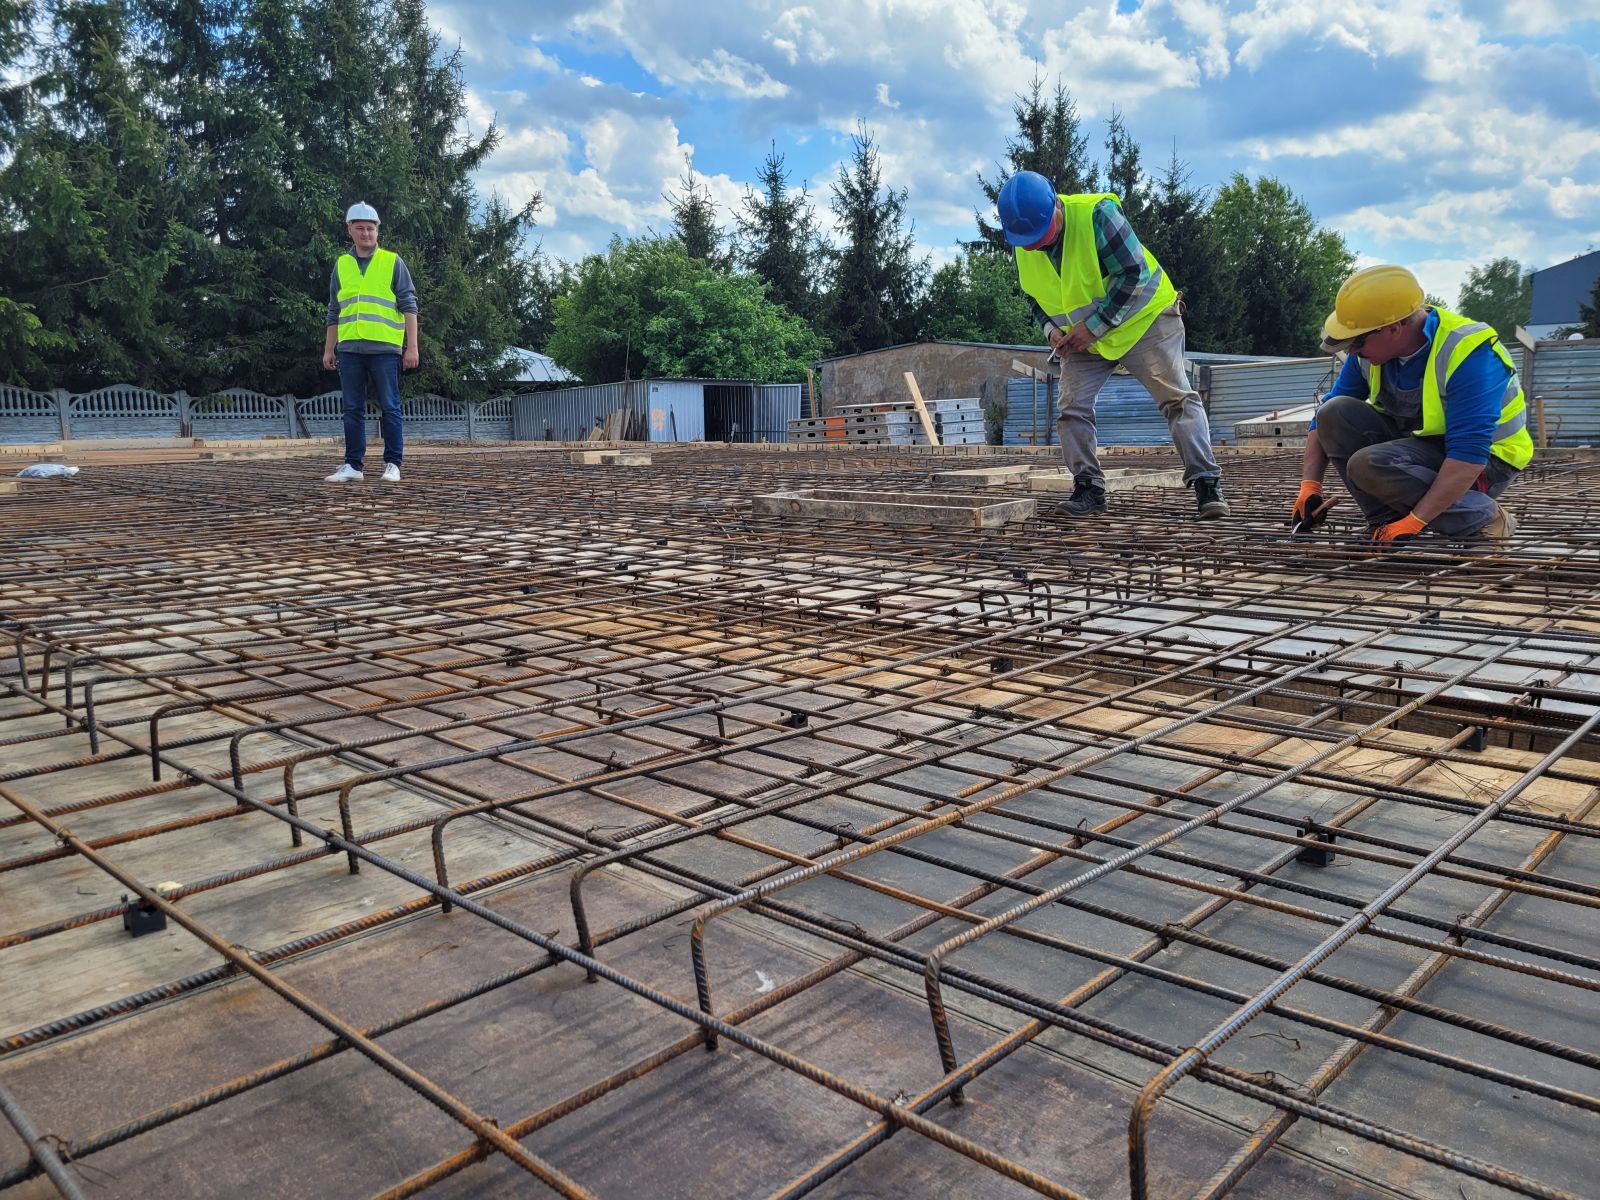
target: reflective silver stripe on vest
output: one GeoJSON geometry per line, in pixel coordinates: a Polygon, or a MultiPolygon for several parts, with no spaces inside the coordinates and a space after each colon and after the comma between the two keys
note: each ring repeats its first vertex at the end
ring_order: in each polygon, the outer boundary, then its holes
{"type": "Polygon", "coordinates": [[[370,295],[358,294],[350,297],[338,299],[338,306],[342,309],[352,304],[365,302],[383,307],[393,311],[398,311],[396,300],[370,295]]]}
{"type": "Polygon", "coordinates": [[[1463,339],[1491,328],[1486,323],[1472,322],[1458,327],[1450,331],[1442,342],[1434,349],[1434,366],[1437,390],[1442,402],[1445,395],[1448,375],[1448,363],[1455,349],[1463,339]]]}
{"type": "Polygon", "coordinates": [[[385,317],[368,314],[352,314],[350,315],[341,315],[337,321],[338,325],[354,324],[361,321],[368,321],[404,331],[405,326],[403,321],[393,320],[385,317]]]}
{"type": "MultiPolygon", "coordinates": [[[[1127,319],[1138,316],[1156,295],[1164,278],[1164,270],[1158,266],[1150,274],[1149,278],[1136,289],[1125,304],[1125,310],[1131,314],[1127,319]]],[[[1104,296],[1064,314],[1053,314],[1048,318],[1064,329],[1082,321],[1099,307],[1104,296]]]]}
{"type": "Polygon", "coordinates": [[[1526,428],[1527,420],[1527,411],[1525,407],[1521,412],[1497,425],[1491,441],[1498,442],[1522,432],[1526,428]]]}

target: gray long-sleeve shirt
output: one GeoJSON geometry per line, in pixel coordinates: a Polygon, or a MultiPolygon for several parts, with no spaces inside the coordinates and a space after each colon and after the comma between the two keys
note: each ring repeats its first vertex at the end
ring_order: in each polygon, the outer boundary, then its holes
{"type": "MultiPolygon", "coordinates": [[[[418,309],[415,284],[404,260],[396,256],[392,284],[398,310],[403,313],[416,313],[418,309]]],[[[342,353],[375,354],[401,354],[403,347],[367,339],[353,339],[339,342],[336,349],[342,353]]],[[[336,326],[339,318],[338,294],[339,286],[337,260],[330,274],[329,297],[326,319],[327,326],[336,326]]],[[[371,261],[370,257],[360,257],[352,249],[345,252],[352,254],[364,275],[371,261]]]]}

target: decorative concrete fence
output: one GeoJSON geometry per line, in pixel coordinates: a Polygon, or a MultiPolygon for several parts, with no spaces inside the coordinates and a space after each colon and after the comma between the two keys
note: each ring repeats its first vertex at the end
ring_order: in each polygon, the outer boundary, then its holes
{"type": "MultiPolygon", "coordinates": [[[[36,391],[0,384],[0,443],[54,442],[74,438],[162,438],[211,437],[223,439],[332,437],[343,433],[342,400],[338,391],[302,398],[234,388],[195,398],[184,392],[160,393],[124,384],[79,394],[62,390],[36,391]]],[[[508,440],[511,436],[512,394],[472,403],[424,393],[403,399],[401,408],[409,441],[508,440]]],[[[367,413],[370,438],[378,437],[378,411],[369,403],[367,413]]]]}

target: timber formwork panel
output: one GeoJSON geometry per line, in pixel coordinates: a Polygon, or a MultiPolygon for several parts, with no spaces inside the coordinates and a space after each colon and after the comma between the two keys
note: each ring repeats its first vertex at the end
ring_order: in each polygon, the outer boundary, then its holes
{"type": "MultiPolygon", "coordinates": [[[[0,1195],[1144,1196],[1593,1196],[1600,1121],[1600,543],[1589,532],[1600,467],[1569,453],[1544,455],[1507,496],[1522,531],[1505,546],[1419,543],[1377,556],[1343,513],[1316,539],[1287,538],[1280,509],[1298,465],[1291,455],[1228,458],[1236,518],[1196,527],[1186,491],[1151,487],[1119,495],[1108,519],[1072,522],[1048,499],[1025,524],[969,530],[790,520],[753,509],[752,497],[787,490],[931,493],[928,454],[662,449],[649,469],[602,474],[546,456],[430,454],[396,487],[330,488],[294,462],[89,468],[73,486],[0,498],[0,633],[0,1195]]],[[[1108,465],[1161,471],[1170,457],[1108,454],[1108,465]]]]}

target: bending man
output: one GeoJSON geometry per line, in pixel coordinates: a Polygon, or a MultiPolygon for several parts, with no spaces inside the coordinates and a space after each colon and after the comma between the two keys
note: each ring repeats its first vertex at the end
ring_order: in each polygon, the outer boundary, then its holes
{"type": "Polygon", "coordinates": [[[1526,402],[1513,362],[1490,326],[1425,303],[1423,288],[1408,269],[1386,264],[1358,271],[1343,284],[1324,326],[1323,350],[1348,354],[1336,383],[1317,411],[1304,451],[1302,481],[1293,514],[1303,530],[1319,525],[1331,504],[1322,496],[1322,479],[1330,461],[1367,519],[1374,543],[1389,543],[1431,530],[1448,538],[1508,537],[1515,524],[1497,499],[1532,458],[1534,446],[1526,427],[1526,402]]]}
{"type": "Polygon", "coordinates": [[[1150,392],[1165,417],[1184,468],[1185,484],[1193,487],[1200,521],[1228,516],[1203,403],[1188,381],[1184,358],[1185,334],[1175,286],[1129,226],[1117,196],[1110,194],[1057,195],[1051,182],[1035,172],[1022,171],[1008,178],[996,203],[1007,242],[1015,249],[1020,284],[1039,324],[1063,363],[1057,428],[1065,465],[1075,478],[1074,492],[1063,508],[1072,516],[1090,516],[1106,511],[1105,477],[1096,454],[1095,402],[1108,377],[1119,363],[1150,392]]]}

